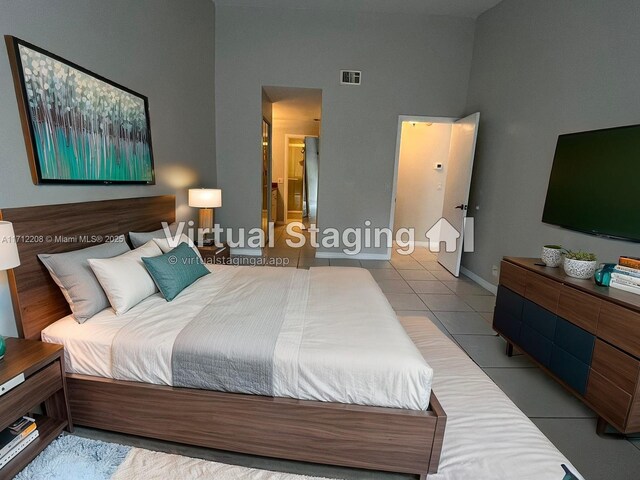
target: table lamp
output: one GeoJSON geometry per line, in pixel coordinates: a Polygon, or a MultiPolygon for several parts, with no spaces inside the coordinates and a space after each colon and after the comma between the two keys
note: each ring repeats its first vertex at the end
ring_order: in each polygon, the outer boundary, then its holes
{"type": "Polygon", "coordinates": [[[190,207],[199,208],[199,228],[204,230],[205,232],[212,229],[214,224],[214,213],[213,208],[222,207],[222,191],[219,189],[203,189],[189,189],[189,194],[188,203],[190,207]]]}
{"type": "MultiPolygon", "coordinates": [[[[20,265],[20,261],[12,223],[3,221],[0,221],[0,270],[7,270],[12,269],[20,265]]],[[[0,359],[1,361],[4,357],[6,349],[4,338],[1,334],[0,337],[0,359]]]]}

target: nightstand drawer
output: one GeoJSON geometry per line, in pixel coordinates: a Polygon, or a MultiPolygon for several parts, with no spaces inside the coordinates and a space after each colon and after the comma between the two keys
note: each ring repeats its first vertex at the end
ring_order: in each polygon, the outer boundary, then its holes
{"type": "Polygon", "coordinates": [[[24,414],[26,409],[32,408],[43,402],[59,390],[63,388],[61,367],[59,361],[58,360],[29,377],[21,384],[2,396],[2,408],[0,412],[0,429],[4,429],[17,418],[24,414]]]}

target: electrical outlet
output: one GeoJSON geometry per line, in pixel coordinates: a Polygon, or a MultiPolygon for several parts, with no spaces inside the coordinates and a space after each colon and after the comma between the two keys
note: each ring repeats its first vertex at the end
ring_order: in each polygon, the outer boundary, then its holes
{"type": "Polygon", "coordinates": [[[492,274],[494,277],[498,277],[499,271],[499,269],[497,265],[493,265],[492,268],[492,274]]]}

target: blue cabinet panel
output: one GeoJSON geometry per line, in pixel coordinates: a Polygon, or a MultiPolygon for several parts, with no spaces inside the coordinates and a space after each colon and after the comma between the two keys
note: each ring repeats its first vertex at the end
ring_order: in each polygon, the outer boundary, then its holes
{"type": "Polygon", "coordinates": [[[499,286],[496,301],[496,309],[499,309],[503,312],[511,315],[519,320],[521,319],[524,300],[522,296],[503,286],[499,286]]]}
{"type": "Polygon", "coordinates": [[[550,370],[566,383],[582,395],[586,393],[587,384],[589,373],[589,366],[556,345],[554,345],[551,357],[551,361],[550,370]]]}
{"type": "Polygon", "coordinates": [[[550,340],[554,340],[557,316],[553,313],[528,300],[525,300],[523,310],[522,321],[550,340]]]}
{"type": "Polygon", "coordinates": [[[495,329],[506,336],[510,340],[517,343],[520,338],[521,321],[517,318],[497,308],[494,312],[494,319],[493,324],[495,329]]]}
{"type": "Polygon", "coordinates": [[[514,343],[519,343],[520,335],[522,308],[524,299],[519,295],[500,285],[498,292],[494,314],[493,327],[514,343]]]}
{"type": "Polygon", "coordinates": [[[521,327],[521,331],[519,345],[522,349],[532,356],[542,364],[547,367],[550,366],[553,344],[550,339],[539,333],[527,324],[523,322],[521,327]]]}
{"type": "Polygon", "coordinates": [[[586,364],[590,366],[594,347],[595,338],[592,334],[559,317],[558,318],[554,342],[558,346],[586,364]]]}

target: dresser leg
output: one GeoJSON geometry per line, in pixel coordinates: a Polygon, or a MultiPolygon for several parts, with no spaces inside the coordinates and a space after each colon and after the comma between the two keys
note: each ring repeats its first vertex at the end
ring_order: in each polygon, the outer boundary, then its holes
{"type": "Polygon", "coordinates": [[[596,432],[598,436],[602,436],[605,435],[608,426],[608,422],[603,418],[602,417],[598,417],[597,421],[596,432]]]}
{"type": "Polygon", "coordinates": [[[513,344],[509,342],[507,342],[506,349],[506,354],[508,357],[512,357],[513,355],[513,344]]]}

